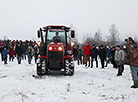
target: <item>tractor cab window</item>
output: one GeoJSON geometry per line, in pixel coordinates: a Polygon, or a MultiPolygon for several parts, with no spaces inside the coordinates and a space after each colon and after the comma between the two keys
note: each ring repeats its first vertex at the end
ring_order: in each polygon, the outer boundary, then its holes
{"type": "Polygon", "coordinates": [[[51,41],[52,43],[55,38],[61,39],[60,40],[60,42],[65,43],[65,31],[63,30],[55,30],[51,29],[53,30],[48,30],[47,35],[47,43],[48,45],[51,41]]]}

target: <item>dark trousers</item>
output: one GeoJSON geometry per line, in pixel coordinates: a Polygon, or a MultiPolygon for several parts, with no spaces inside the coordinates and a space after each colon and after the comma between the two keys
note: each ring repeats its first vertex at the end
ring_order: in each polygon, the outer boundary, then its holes
{"type": "Polygon", "coordinates": [[[17,55],[18,64],[21,64],[22,55],[17,55]]]}
{"type": "Polygon", "coordinates": [[[32,56],[30,55],[28,55],[28,63],[31,64],[32,56]]]}
{"type": "Polygon", "coordinates": [[[77,56],[77,60],[79,66],[80,62],[82,65],[82,56],[77,56]]]}
{"type": "Polygon", "coordinates": [[[92,57],[91,60],[91,67],[93,67],[93,62],[95,59],[96,63],[96,67],[98,67],[98,62],[97,57],[92,57]]]}
{"type": "Polygon", "coordinates": [[[117,64],[116,64],[115,60],[112,60],[113,68],[117,68],[117,64]]]}
{"type": "Polygon", "coordinates": [[[4,64],[7,64],[7,58],[4,58],[4,64]]]}
{"type": "Polygon", "coordinates": [[[9,61],[13,60],[11,61],[13,61],[14,57],[10,57],[9,55],[9,61]]]}
{"type": "Polygon", "coordinates": [[[105,60],[105,58],[100,58],[101,60],[101,64],[102,68],[104,68],[105,60]]]}
{"type": "Polygon", "coordinates": [[[122,74],[124,70],[124,65],[122,64],[118,66],[118,75],[122,75],[122,74]]]}
{"type": "Polygon", "coordinates": [[[1,61],[4,61],[3,54],[1,52],[1,61]]]}

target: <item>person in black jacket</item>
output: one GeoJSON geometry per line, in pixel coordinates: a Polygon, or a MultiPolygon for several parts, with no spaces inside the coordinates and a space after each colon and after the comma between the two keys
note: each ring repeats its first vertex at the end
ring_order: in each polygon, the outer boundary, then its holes
{"type": "Polygon", "coordinates": [[[94,43],[91,50],[91,69],[93,66],[93,60],[95,60],[96,62],[96,67],[98,67],[98,60],[97,60],[98,50],[95,45],[94,43]]]}
{"type": "Polygon", "coordinates": [[[99,52],[99,56],[101,61],[102,68],[104,68],[104,65],[106,57],[106,52],[104,48],[103,49],[103,45],[101,45],[100,48],[99,52]]]}
{"type": "Polygon", "coordinates": [[[22,46],[21,46],[19,42],[16,46],[15,51],[17,55],[18,64],[21,64],[21,60],[23,52],[22,46]]]}
{"type": "Polygon", "coordinates": [[[24,60],[25,59],[26,61],[26,52],[27,48],[24,42],[22,46],[23,52],[22,59],[24,60]]]}
{"type": "Polygon", "coordinates": [[[1,43],[0,51],[1,55],[1,61],[4,61],[3,54],[4,47],[1,43]]]}
{"type": "Polygon", "coordinates": [[[115,51],[116,51],[115,47],[112,47],[112,52],[111,50],[112,57],[112,61],[111,61],[113,65],[114,66],[112,67],[117,69],[117,66],[115,60],[115,51]]]}

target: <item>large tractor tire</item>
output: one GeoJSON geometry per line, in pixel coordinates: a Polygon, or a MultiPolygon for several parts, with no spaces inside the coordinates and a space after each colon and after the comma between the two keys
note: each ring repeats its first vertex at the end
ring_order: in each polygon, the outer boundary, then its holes
{"type": "Polygon", "coordinates": [[[42,75],[46,75],[48,71],[47,69],[46,71],[46,66],[47,68],[46,64],[46,60],[42,59],[41,58],[38,64],[37,62],[37,75],[42,76],[42,75]]]}
{"type": "Polygon", "coordinates": [[[65,59],[65,69],[64,74],[66,75],[73,76],[74,74],[74,63],[72,59],[65,59]]]}

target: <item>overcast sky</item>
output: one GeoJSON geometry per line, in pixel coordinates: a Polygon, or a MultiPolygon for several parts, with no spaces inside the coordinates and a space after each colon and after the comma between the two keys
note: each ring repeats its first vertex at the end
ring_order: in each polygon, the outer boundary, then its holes
{"type": "Polygon", "coordinates": [[[111,25],[112,24],[116,24],[120,34],[120,38],[125,39],[125,37],[130,36],[134,37],[137,33],[138,36],[138,0],[0,0],[0,38],[1,40],[5,34],[8,38],[17,39],[30,39],[34,38],[37,39],[36,32],[39,28],[49,24],[62,24],[69,25],[73,24],[74,25],[77,32],[77,37],[81,42],[83,38],[83,34],[89,33],[92,37],[99,28],[103,36],[109,35],[109,29],[111,25]]]}

